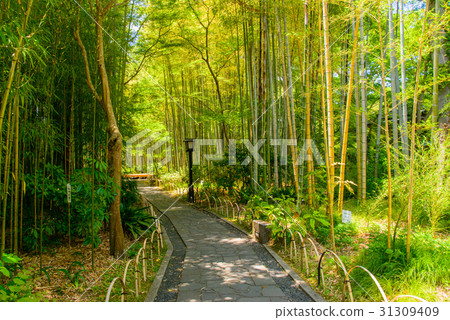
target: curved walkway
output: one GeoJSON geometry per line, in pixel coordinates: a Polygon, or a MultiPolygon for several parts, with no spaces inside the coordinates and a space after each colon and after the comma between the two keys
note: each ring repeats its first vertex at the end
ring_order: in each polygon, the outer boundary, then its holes
{"type": "Polygon", "coordinates": [[[140,187],[139,192],[169,219],[161,219],[174,248],[174,253],[167,268],[161,285],[154,301],[279,301],[313,301],[303,290],[299,288],[291,278],[262,245],[252,240],[246,235],[212,214],[207,212],[201,211],[154,187],[140,187]]]}

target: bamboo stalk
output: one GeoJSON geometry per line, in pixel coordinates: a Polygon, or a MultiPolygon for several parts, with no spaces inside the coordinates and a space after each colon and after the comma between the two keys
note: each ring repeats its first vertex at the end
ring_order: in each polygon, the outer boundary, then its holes
{"type": "MultiPolygon", "coordinates": [[[[433,62],[433,77],[432,100],[432,123],[437,126],[438,120],[438,108],[439,92],[438,85],[439,63],[439,45],[438,47],[439,41],[438,37],[440,32],[436,29],[434,36],[433,62]]],[[[440,12],[440,0],[435,0],[435,9],[436,21],[435,23],[437,27],[439,22],[438,20],[440,12]]]]}
{"type": "MultiPolygon", "coordinates": [[[[343,141],[341,159],[339,186],[338,214],[342,214],[343,206],[344,184],[346,162],[346,158],[348,138],[348,134],[350,119],[350,113],[353,85],[355,70],[356,58],[358,42],[358,35],[359,25],[360,19],[358,18],[359,14],[357,14],[356,22],[354,30],[353,43],[351,62],[349,83],[348,86],[346,106],[345,115],[345,120],[343,141]]],[[[357,12],[359,13],[360,9],[358,7],[357,12]]]]}
{"type": "Polygon", "coordinates": [[[333,210],[334,198],[334,190],[335,184],[334,179],[335,173],[334,164],[334,117],[332,96],[333,92],[332,85],[331,55],[330,51],[331,49],[329,39],[328,3],[327,0],[323,0],[323,32],[325,55],[325,66],[327,101],[327,115],[328,137],[328,142],[329,172],[328,178],[330,181],[331,186],[328,197],[329,197],[328,202],[331,233],[332,251],[336,249],[335,245],[334,232],[333,210]]]}
{"type": "Polygon", "coordinates": [[[398,142],[398,103],[396,94],[398,93],[396,78],[398,72],[397,67],[395,45],[395,39],[393,19],[392,1],[390,0],[388,2],[388,11],[389,37],[390,66],[391,86],[392,113],[393,133],[393,145],[395,153],[394,154],[395,163],[394,170],[394,175],[398,175],[397,174],[399,163],[398,155],[399,151],[398,142]]]}
{"type": "Polygon", "coordinates": [[[362,154],[361,163],[361,195],[362,201],[366,201],[366,194],[367,176],[366,172],[367,164],[367,101],[366,78],[366,67],[364,41],[364,14],[361,14],[360,21],[361,29],[361,102],[362,106],[361,123],[362,131],[361,142],[361,149],[362,154]]]}
{"type": "Polygon", "coordinates": [[[9,176],[10,144],[10,136],[12,128],[11,123],[12,106],[9,107],[8,114],[8,124],[6,140],[6,150],[5,159],[4,176],[3,181],[2,200],[3,206],[2,211],[3,209],[2,220],[2,235],[0,253],[0,257],[2,257],[5,251],[6,243],[6,215],[7,199],[9,183],[9,176]]]}
{"type": "MultiPolygon", "coordinates": [[[[378,17],[378,27],[380,50],[380,62],[382,73],[382,93],[384,102],[385,112],[384,111],[385,119],[385,124],[386,146],[387,150],[388,182],[388,239],[388,248],[391,248],[391,230],[392,208],[392,186],[391,163],[390,144],[388,116],[389,112],[387,103],[386,90],[385,78],[386,74],[385,67],[385,63],[384,59],[385,57],[383,45],[383,39],[381,25],[381,13],[378,17]]],[[[381,12],[380,1],[378,1],[378,11],[381,12]]]]}
{"type": "Polygon", "coordinates": [[[95,168],[95,139],[96,123],[95,118],[96,120],[96,104],[94,100],[93,107],[93,125],[92,148],[92,174],[91,197],[91,258],[92,268],[94,271],[95,263],[95,255],[94,248],[95,240],[94,238],[95,234],[94,230],[95,224],[94,213],[95,215],[94,200],[95,178],[94,170],[95,168]]]}
{"type": "Polygon", "coordinates": [[[288,129],[290,139],[295,141],[295,144],[291,145],[291,155],[293,160],[293,164],[294,184],[297,197],[298,202],[299,190],[299,183],[298,168],[296,162],[297,154],[296,137],[294,131],[294,126],[291,108],[294,108],[290,104],[291,102],[289,98],[289,91],[287,79],[288,76],[287,73],[284,52],[285,49],[283,43],[281,35],[281,30],[279,20],[277,14],[277,9],[275,8],[277,24],[278,28],[280,50],[282,62],[283,74],[283,81],[284,89],[283,94],[285,98],[286,107],[286,111],[285,113],[287,117],[288,129]]]}
{"type": "Polygon", "coordinates": [[[18,232],[19,228],[19,188],[20,184],[19,173],[19,102],[15,103],[15,120],[14,149],[15,151],[14,170],[15,187],[14,192],[14,238],[13,236],[14,241],[13,252],[18,255],[19,245],[19,236],[18,232]]]}
{"type": "Polygon", "coordinates": [[[311,139],[311,84],[310,77],[311,79],[310,62],[310,47],[309,36],[307,33],[309,25],[308,13],[309,5],[307,0],[304,7],[304,20],[305,24],[304,26],[306,51],[305,62],[306,84],[305,82],[306,90],[306,99],[305,103],[306,111],[306,117],[305,121],[306,131],[307,165],[308,183],[308,196],[307,198],[308,204],[311,208],[313,205],[313,199],[314,195],[313,190],[314,186],[313,185],[313,173],[314,169],[311,139]]]}
{"type": "Polygon", "coordinates": [[[407,259],[409,262],[410,258],[411,234],[412,215],[413,203],[413,185],[414,177],[413,175],[414,171],[415,149],[416,120],[418,100],[418,96],[420,79],[420,72],[422,59],[423,39],[425,34],[425,30],[427,19],[427,14],[429,6],[429,0],[426,0],[426,6],[423,21],[422,33],[419,42],[419,47],[417,67],[416,71],[415,80],[415,84],[412,121],[411,128],[411,154],[410,158],[409,179],[408,209],[407,230],[407,259]]]}
{"type": "Polygon", "coordinates": [[[402,91],[402,109],[401,107],[403,121],[401,130],[402,134],[402,151],[405,156],[409,156],[408,139],[408,133],[407,135],[408,128],[408,124],[407,126],[408,120],[407,104],[406,83],[406,76],[405,57],[404,22],[404,1],[400,0],[399,14],[400,16],[400,43],[401,65],[401,79],[402,91]]]}

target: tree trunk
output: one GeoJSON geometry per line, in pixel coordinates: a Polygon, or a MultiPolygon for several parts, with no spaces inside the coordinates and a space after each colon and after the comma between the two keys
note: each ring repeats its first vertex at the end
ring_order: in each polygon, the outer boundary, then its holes
{"type": "Polygon", "coordinates": [[[314,190],[314,186],[313,173],[314,169],[313,160],[312,146],[311,141],[311,91],[310,89],[311,83],[310,58],[310,47],[309,36],[307,35],[307,31],[309,26],[308,11],[308,2],[306,2],[304,15],[305,19],[305,43],[306,47],[305,50],[306,54],[305,57],[306,89],[306,118],[305,122],[306,130],[306,148],[308,184],[308,196],[307,200],[308,206],[313,207],[314,190]]]}
{"type": "MultiPolygon", "coordinates": [[[[282,39],[281,30],[278,17],[276,13],[280,47],[280,51],[281,55],[283,72],[283,81],[284,89],[283,94],[285,98],[286,108],[285,115],[286,113],[287,118],[289,137],[292,140],[296,142],[296,137],[294,131],[294,127],[292,114],[291,108],[294,108],[290,104],[288,82],[287,80],[288,76],[286,68],[286,64],[285,60],[284,51],[285,50],[282,39]]],[[[293,166],[294,182],[295,189],[298,202],[299,189],[299,185],[298,168],[296,163],[297,153],[297,147],[295,143],[291,147],[291,153],[293,166]]]]}
{"type": "Polygon", "coordinates": [[[2,201],[3,205],[2,210],[2,236],[0,250],[0,257],[2,257],[6,247],[6,214],[8,194],[9,180],[9,176],[10,144],[10,136],[12,130],[11,121],[12,107],[11,104],[8,113],[8,126],[6,132],[7,132],[6,141],[6,147],[5,162],[4,173],[2,193],[2,201]]]}
{"type": "Polygon", "coordinates": [[[115,185],[113,186],[115,195],[114,199],[109,208],[110,218],[110,254],[116,257],[120,257],[124,250],[124,239],[120,213],[120,208],[122,156],[122,136],[117,125],[110,94],[110,87],[105,64],[104,53],[103,28],[103,20],[114,2],[112,0],[105,9],[97,5],[96,24],[96,42],[97,64],[101,84],[102,92],[101,98],[97,93],[91,81],[90,73],[87,55],[86,51],[79,34],[78,20],[74,35],[81,50],[84,61],[87,81],[89,87],[96,99],[101,105],[106,116],[107,120],[107,132],[109,136],[108,145],[108,159],[109,173],[115,185]]]}
{"type": "MultiPolygon", "coordinates": [[[[392,197],[391,186],[392,182],[391,175],[390,138],[389,133],[388,110],[386,90],[385,79],[386,75],[385,68],[385,54],[383,46],[383,39],[381,25],[381,14],[379,14],[378,19],[378,31],[379,35],[380,55],[380,61],[382,73],[382,78],[381,76],[382,84],[382,90],[384,106],[386,143],[387,155],[388,184],[388,228],[387,232],[388,242],[387,244],[388,248],[391,248],[391,228],[392,206],[392,197]]],[[[378,10],[380,13],[380,6],[378,6],[378,10]]]]}
{"type": "Polygon", "coordinates": [[[366,187],[367,181],[366,177],[367,155],[367,103],[366,80],[366,73],[364,39],[364,17],[362,13],[360,20],[361,28],[361,101],[362,107],[361,124],[362,128],[361,133],[361,151],[362,155],[361,162],[361,195],[362,201],[366,201],[366,187]]]}
{"type": "Polygon", "coordinates": [[[393,133],[393,145],[395,152],[395,158],[394,175],[398,174],[397,173],[397,169],[399,164],[398,157],[398,153],[399,149],[398,144],[398,111],[397,106],[398,104],[396,95],[398,92],[396,79],[397,69],[395,45],[395,40],[393,20],[392,4],[391,0],[389,0],[388,5],[389,6],[388,11],[389,36],[390,60],[390,66],[391,88],[392,111],[393,133]]]}
{"type": "Polygon", "coordinates": [[[328,212],[330,220],[332,249],[335,250],[333,213],[334,195],[334,188],[335,184],[334,179],[335,174],[334,163],[334,117],[332,96],[333,92],[332,85],[332,71],[330,50],[331,50],[329,39],[328,5],[327,0],[323,0],[323,30],[324,38],[325,60],[325,68],[327,95],[327,115],[328,137],[328,142],[329,172],[328,179],[331,185],[331,188],[328,193],[328,205],[329,207],[328,212]]]}
{"type": "MultiPolygon", "coordinates": [[[[352,93],[353,88],[352,87],[354,79],[356,59],[357,52],[358,36],[359,23],[360,21],[359,17],[357,16],[354,30],[353,43],[350,72],[349,82],[347,94],[347,98],[345,116],[345,121],[343,141],[341,160],[340,174],[339,185],[339,190],[338,213],[342,214],[343,204],[344,187],[345,175],[346,159],[348,136],[348,132],[350,120],[350,113],[352,93]]],[[[359,12],[359,9],[356,10],[359,12]]]]}
{"type": "MultiPolygon", "coordinates": [[[[433,78],[432,111],[432,123],[437,126],[438,122],[438,117],[439,105],[438,107],[439,99],[438,81],[439,65],[439,52],[440,48],[439,43],[440,42],[438,38],[439,36],[439,32],[437,29],[434,36],[434,40],[433,61],[433,78]]],[[[436,25],[438,25],[438,19],[440,12],[440,0],[435,0],[435,5],[436,25]]]]}
{"type": "Polygon", "coordinates": [[[402,151],[405,156],[409,156],[409,141],[407,132],[408,126],[407,127],[408,119],[407,105],[406,82],[406,76],[405,57],[404,28],[404,19],[403,0],[400,0],[400,6],[399,10],[400,20],[400,43],[401,65],[401,74],[402,96],[402,103],[401,107],[402,117],[402,126],[401,130],[402,134],[402,151]]]}
{"type": "Polygon", "coordinates": [[[16,255],[18,254],[19,246],[19,237],[18,233],[19,227],[19,188],[20,184],[19,173],[19,101],[15,105],[15,121],[14,125],[15,129],[14,138],[14,149],[15,153],[14,162],[14,177],[15,181],[14,192],[14,235],[13,240],[14,245],[13,248],[16,255]]]}
{"type": "Polygon", "coordinates": [[[425,28],[427,20],[427,14],[429,6],[429,0],[427,0],[422,30],[422,34],[420,38],[419,45],[418,59],[415,80],[415,85],[413,105],[413,111],[411,127],[411,151],[409,171],[409,184],[408,207],[407,232],[407,260],[410,261],[411,228],[412,224],[413,194],[413,175],[414,171],[415,149],[415,134],[416,118],[418,101],[418,97],[420,78],[420,73],[422,57],[423,39],[423,35],[425,35],[425,28]]]}

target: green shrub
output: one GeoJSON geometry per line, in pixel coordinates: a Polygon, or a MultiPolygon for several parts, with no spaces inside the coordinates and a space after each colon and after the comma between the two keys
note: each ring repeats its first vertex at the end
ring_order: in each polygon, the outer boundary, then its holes
{"type": "Polygon", "coordinates": [[[387,249],[387,236],[384,234],[378,234],[371,237],[368,248],[361,253],[357,263],[364,266],[375,275],[383,278],[406,283],[420,282],[432,285],[448,285],[450,282],[450,275],[448,271],[450,268],[450,241],[447,239],[443,240],[434,238],[430,233],[424,232],[419,232],[413,235],[411,246],[411,257],[409,263],[406,258],[406,235],[401,235],[395,239],[392,249],[387,249]]]}
{"type": "MultiPolygon", "coordinates": [[[[336,246],[341,247],[349,245],[354,242],[354,237],[357,233],[356,227],[353,223],[347,224],[340,221],[336,215],[333,216],[335,240],[336,246]]],[[[323,244],[329,243],[330,231],[331,233],[329,219],[323,213],[321,220],[323,220],[321,224],[314,230],[310,230],[316,237],[319,242],[323,244]]]]}
{"type": "Polygon", "coordinates": [[[149,229],[154,220],[154,217],[150,216],[147,211],[148,207],[139,207],[140,200],[140,196],[138,192],[137,185],[137,181],[126,180],[122,181],[121,197],[121,201],[120,208],[122,225],[124,232],[127,232],[132,235],[135,239],[149,229]]]}
{"type": "MultiPolygon", "coordinates": [[[[417,149],[415,159],[413,179],[413,224],[430,227],[432,234],[449,228],[450,208],[450,175],[444,173],[450,172],[450,139],[446,139],[443,143],[423,141],[417,144],[417,149]]],[[[395,221],[400,216],[399,221],[406,219],[406,214],[408,206],[410,172],[408,164],[398,169],[398,173],[392,181],[393,208],[396,215],[393,217],[395,221]]],[[[379,195],[372,204],[371,211],[372,215],[386,214],[387,210],[388,185],[386,180],[379,195]]]]}
{"type": "Polygon", "coordinates": [[[14,301],[22,302],[39,301],[42,299],[42,295],[38,293],[33,293],[32,271],[28,270],[23,270],[19,263],[22,259],[12,254],[3,254],[0,260],[0,302],[16,302],[14,301]]]}
{"type": "MultiPolygon", "coordinates": [[[[95,160],[90,160],[91,167],[87,167],[74,170],[70,180],[71,188],[71,232],[72,236],[84,239],[86,244],[93,243],[96,247],[100,242],[98,232],[109,219],[108,210],[109,204],[114,200],[114,183],[107,173],[107,163],[95,160]],[[94,211],[94,239],[92,239],[91,223],[92,207],[94,211]],[[93,203],[92,202],[92,191],[94,192],[93,203]],[[94,186],[91,182],[94,177],[94,186]]],[[[40,203],[42,195],[44,196],[43,245],[53,244],[63,236],[67,235],[69,230],[68,217],[67,188],[68,180],[62,168],[55,165],[47,164],[45,170],[45,179],[43,170],[39,170],[34,174],[25,175],[27,201],[23,204],[31,209],[24,212],[35,212],[33,198],[36,193],[37,205],[36,211],[40,216],[40,203]]],[[[36,249],[36,244],[40,236],[40,222],[37,226],[28,228],[24,233],[24,250],[29,251],[36,249]]],[[[34,215],[29,214],[24,217],[25,225],[34,225],[34,215]]]]}

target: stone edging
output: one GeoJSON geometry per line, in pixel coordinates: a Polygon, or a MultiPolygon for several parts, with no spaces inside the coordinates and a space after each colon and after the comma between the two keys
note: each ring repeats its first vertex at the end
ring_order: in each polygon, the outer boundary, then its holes
{"type": "Polygon", "coordinates": [[[173,246],[165,229],[161,224],[161,228],[164,240],[167,246],[167,250],[166,253],[155,278],[144,301],[147,302],[153,302],[158,292],[165,274],[167,268],[173,253],[173,246]]]}
{"type": "MultiPolygon", "coordinates": [[[[326,302],[326,300],[316,292],[294,271],[292,269],[282,258],[271,249],[268,245],[264,244],[263,246],[267,251],[284,270],[291,278],[313,301],[318,302],[326,302]]],[[[199,207],[195,208],[206,211],[212,214],[241,232],[245,234],[249,238],[254,241],[253,237],[240,227],[225,219],[221,216],[213,212],[199,207]]]]}

